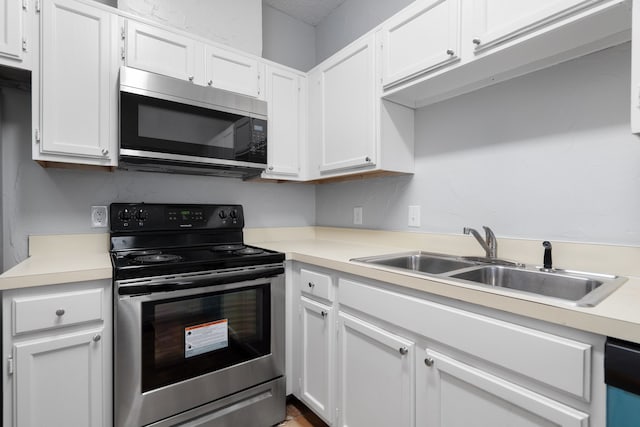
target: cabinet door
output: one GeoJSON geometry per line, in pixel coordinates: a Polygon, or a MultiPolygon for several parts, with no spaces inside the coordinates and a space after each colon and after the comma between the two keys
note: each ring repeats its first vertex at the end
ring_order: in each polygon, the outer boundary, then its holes
{"type": "Polygon", "coordinates": [[[258,98],[261,94],[259,76],[259,61],[256,59],[233,52],[213,46],[205,46],[205,80],[208,85],[218,88],[258,98]]]}
{"type": "Polygon", "coordinates": [[[131,67],[185,80],[194,81],[196,68],[196,44],[195,40],[155,27],[127,19],[126,56],[126,65],[131,67]]]}
{"type": "Polygon", "coordinates": [[[14,376],[15,410],[14,422],[17,427],[72,426],[102,427],[105,417],[103,403],[103,348],[101,340],[102,329],[20,343],[14,345],[14,355],[15,359],[14,376]]]}
{"type": "Polygon", "coordinates": [[[319,415],[328,421],[332,420],[333,375],[332,358],[334,352],[332,326],[333,317],[331,308],[301,296],[300,304],[301,350],[300,383],[302,400],[319,415]]]}
{"type": "Polygon", "coordinates": [[[321,134],[321,156],[320,171],[322,172],[376,165],[376,153],[375,62],[374,36],[371,35],[351,45],[342,51],[328,62],[320,73],[321,85],[321,115],[322,119],[321,134]]]}
{"type": "MultiPolygon", "coordinates": [[[[45,0],[43,4],[41,15],[42,51],[40,100],[41,104],[40,154],[69,155],[71,159],[86,158],[94,160],[74,162],[107,165],[116,165],[117,134],[112,130],[111,124],[117,120],[117,91],[114,84],[118,65],[117,52],[114,48],[117,23],[116,16],[106,11],[72,0],[45,0]]],[[[38,153],[34,149],[34,158],[38,159],[38,153]]],[[[65,161],[64,155],[59,161],[65,161]]]]}
{"type": "Polygon", "coordinates": [[[343,427],[365,426],[370,427],[407,427],[414,426],[414,343],[344,313],[339,313],[339,386],[340,390],[339,425],[343,427]]]}
{"type": "Polygon", "coordinates": [[[480,51],[538,29],[599,2],[598,0],[522,0],[518,1],[506,0],[478,0],[474,2],[473,21],[473,39],[465,42],[474,44],[476,51],[480,51]]]}
{"type": "Polygon", "coordinates": [[[304,141],[304,95],[302,90],[305,86],[304,78],[295,73],[270,66],[266,67],[266,95],[268,107],[268,166],[265,176],[274,175],[281,175],[295,177],[299,176],[300,170],[300,148],[304,141]]]}
{"type": "Polygon", "coordinates": [[[0,32],[0,57],[6,57],[15,60],[19,60],[22,56],[23,17],[22,8],[22,2],[15,0],[0,0],[0,28],[3,28],[0,32]]]}
{"type": "Polygon", "coordinates": [[[474,426],[479,427],[512,426],[525,427],[587,427],[589,423],[589,415],[572,408],[449,357],[433,350],[428,350],[416,361],[418,374],[417,386],[417,424],[423,426],[462,427],[474,426]]]}
{"type": "Polygon", "coordinates": [[[385,24],[381,31],[382,39],[382,85],[387,86],[432,70],[455,60],[459,58],[460,4],[460,0],[423,0],[415,3],[410,7],[395,15],[385,24]]]}

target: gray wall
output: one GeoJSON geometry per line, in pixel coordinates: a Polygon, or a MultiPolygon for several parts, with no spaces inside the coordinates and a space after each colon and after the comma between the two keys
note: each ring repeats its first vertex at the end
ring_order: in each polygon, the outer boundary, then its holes
{"type": "Polygon", "coordinates": [[[451,233],[460,233],[464,226],[490,225],[498,236],[636,245],[640,244],[640,139],[630,133],[629,112],[630,74],[630,43],[618,46],[418,110],[416,114],[415,175],[318,186],[316,197],[316,218],[319,225],[352,227],[352,207],[364,206],[364,228],[451,233]],[[421,227],[417,229],[407,227],[408,205],[421,205],[421,227]]]}
{"type": "Polygon", "coordinates": [[[246,227],[293,226],[306,226],[315,224],[315,187],[310,185],[245,182],[235,179],[120,171],[108,172],[54,169],[44,169],[32,160],[30,143],[31,115],[30,94],[19,90],[2,88],[0,100],[0,111],[4,112],[0,126],[2,130],[2,189],[3,249],[4,269],[10,268],[27,257],[27,237],[31,234],[107,233],[108,229],[93,229],[90,225],[90,206],[121,202],[216,203],[239,203],[245,205],[246,227]]]}
{"type": "Polygon", "coordinates": [[[347,0],[316,26],[316,56],[318,64],[345,46],[411,3],[414,0],[347,0]]]}
{"type": "Polygon", "coordinates": [[[273,61],[306,72],[316,65],[315,44],[315,27],[291,17],[263,3],[262,7],[263,15],[263,57],[273,61]]]}

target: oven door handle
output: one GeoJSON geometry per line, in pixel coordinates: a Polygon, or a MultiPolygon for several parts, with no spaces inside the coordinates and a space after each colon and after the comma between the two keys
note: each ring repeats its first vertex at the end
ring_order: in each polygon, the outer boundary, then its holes
{"type": "Polygon", "coordinates": [[[285,273],[283,265],[277,267],[270,267],[240,272],[236,271],[232,272],[214,273],[210,276],[205,277],[195,280],[191,280],[150,283],[121,285],[118,289],[118,295],[135,295],[174,291],[228,284],[273,277],[285,273]]]}

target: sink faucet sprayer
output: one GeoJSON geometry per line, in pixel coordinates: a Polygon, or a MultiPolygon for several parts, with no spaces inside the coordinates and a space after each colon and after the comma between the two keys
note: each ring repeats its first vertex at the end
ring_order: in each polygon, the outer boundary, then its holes
{"type": "Polygon", "coordinates": [[[486,236],[484,240],[476,230],[472,228],[466,227],[463,228],[463,233],[467,235],[472,234],[485,251],[487,258],[497,258],[497,240],[492,230],[488,226],[483,226],[486,236]]]}

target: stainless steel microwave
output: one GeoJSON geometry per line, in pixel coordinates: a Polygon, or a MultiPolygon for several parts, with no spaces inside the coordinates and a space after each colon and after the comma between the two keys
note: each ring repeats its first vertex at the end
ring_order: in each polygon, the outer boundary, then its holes
{"type": "Polygon", "coordinates": [[[247,178],[259,175],[267,166],[267,102],[242,95],[132,68],[120,67],[120,136],[119,167],[125,169],[247,178]]]}

